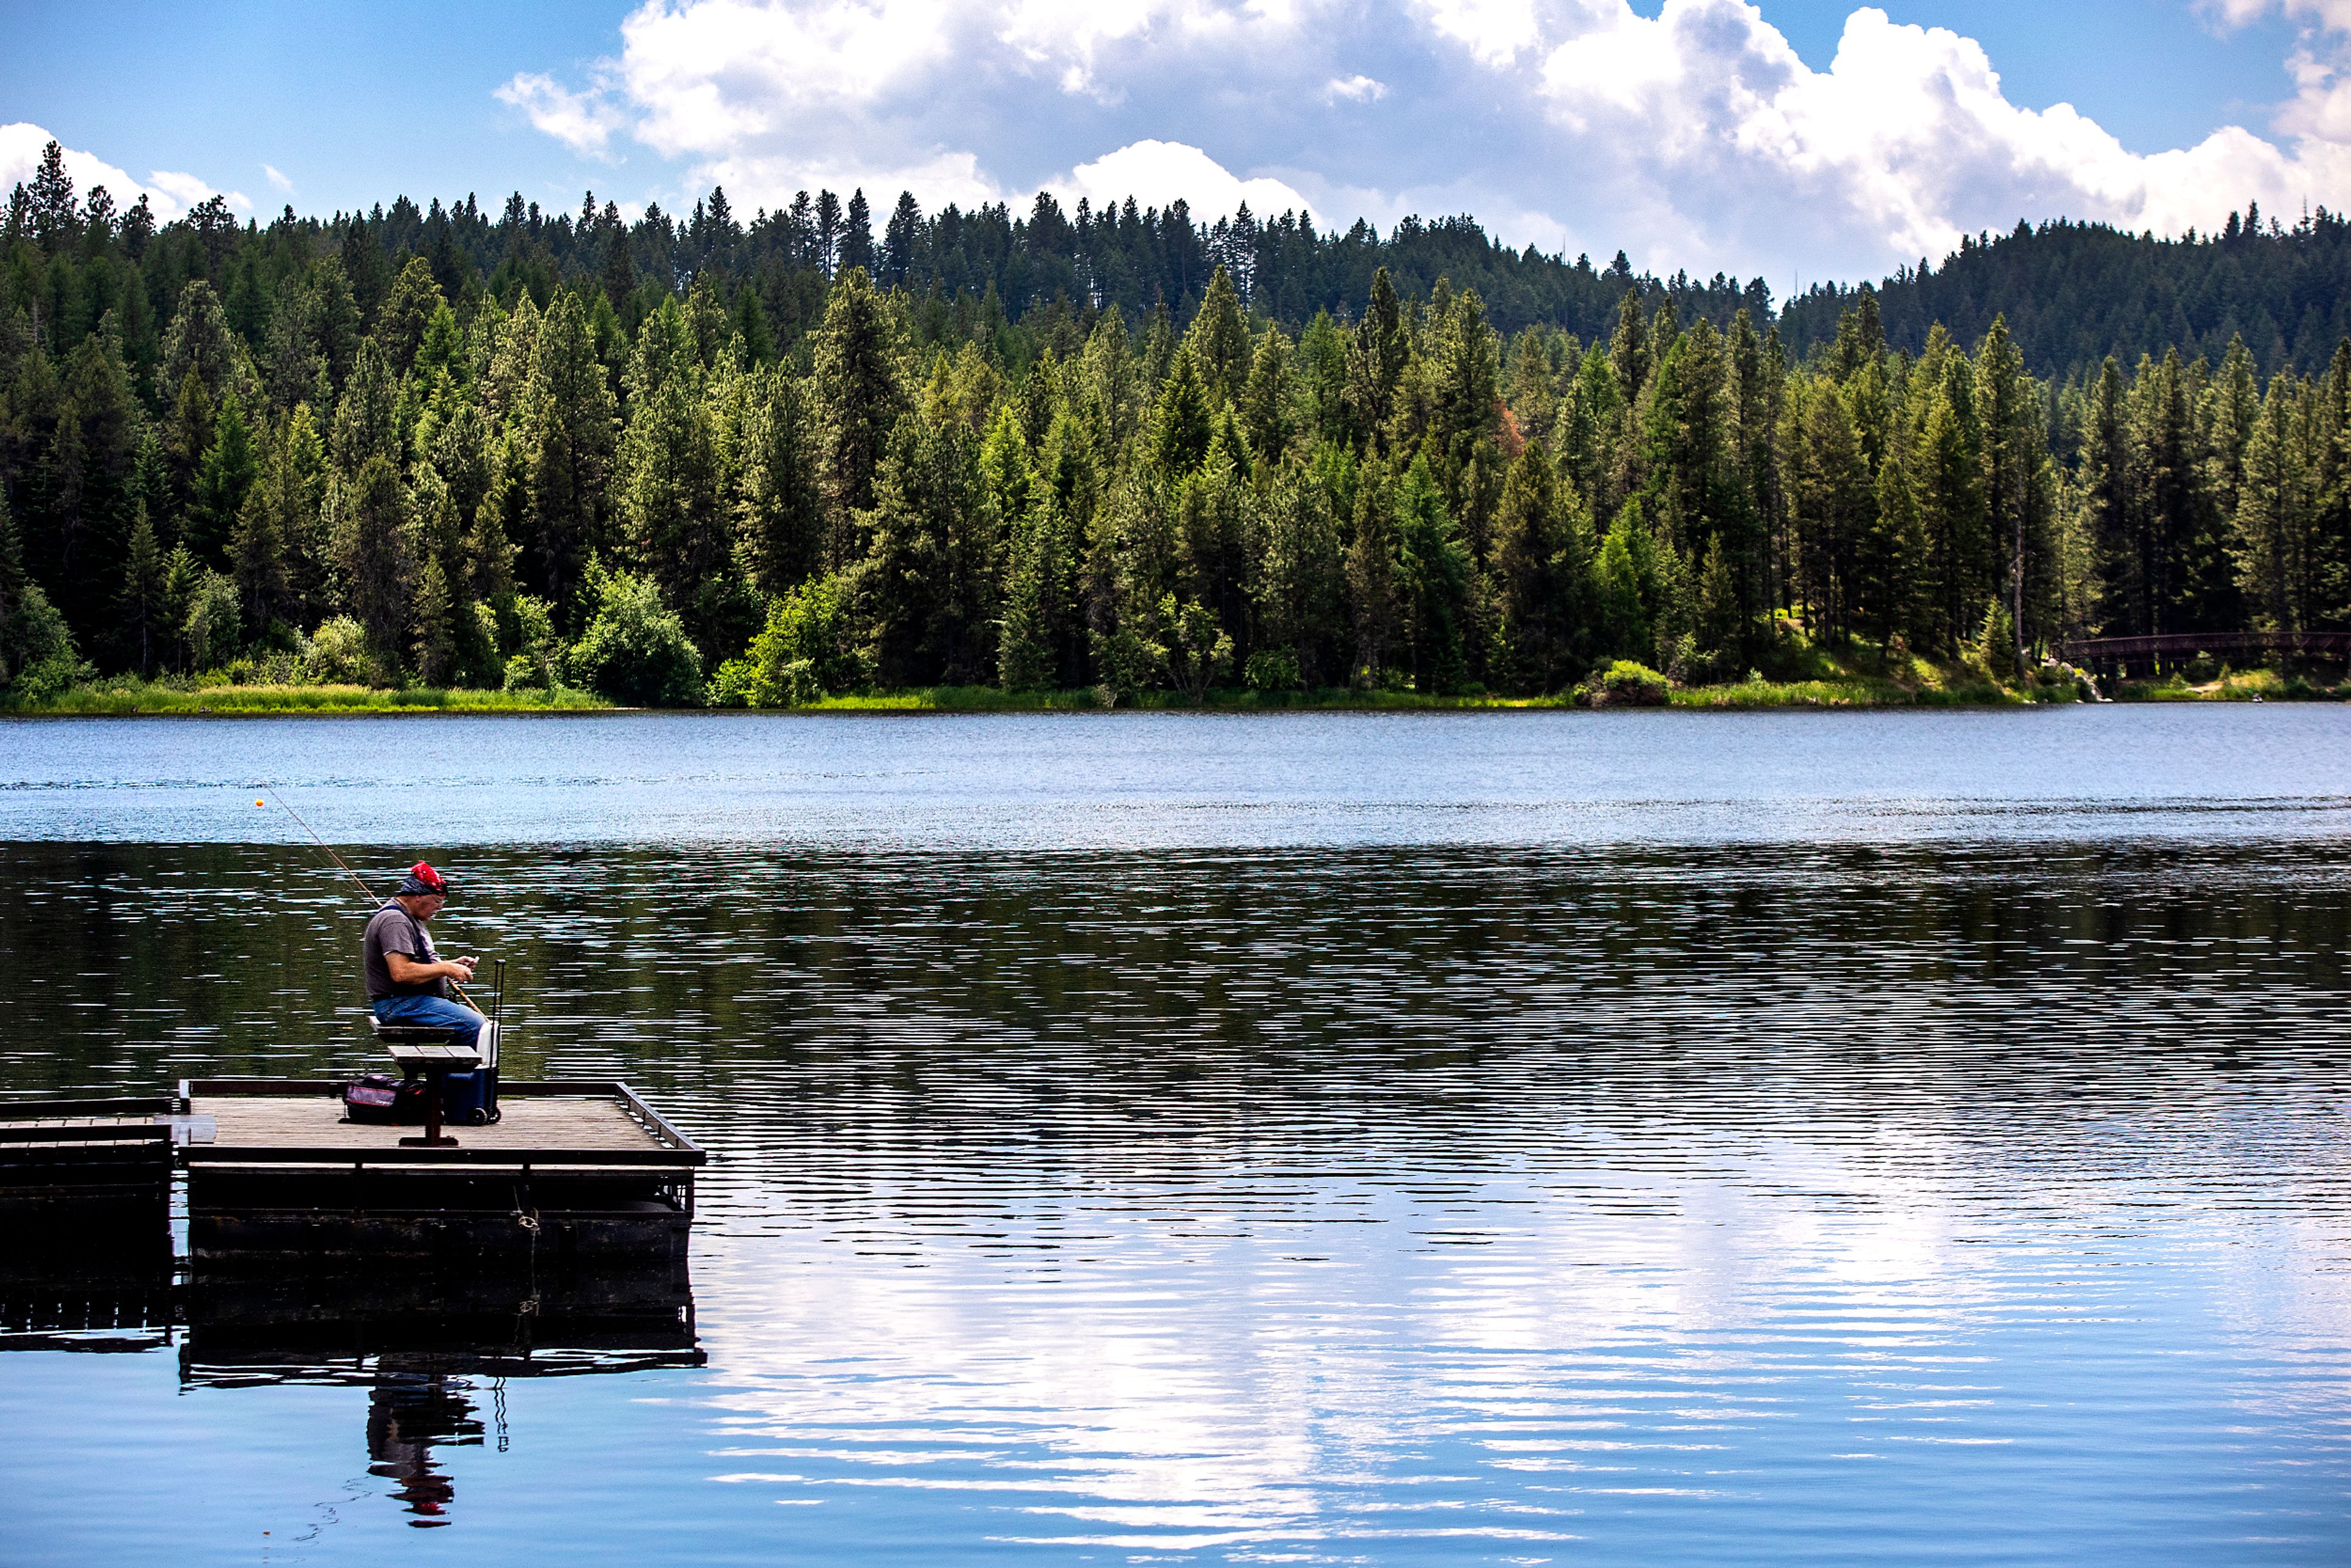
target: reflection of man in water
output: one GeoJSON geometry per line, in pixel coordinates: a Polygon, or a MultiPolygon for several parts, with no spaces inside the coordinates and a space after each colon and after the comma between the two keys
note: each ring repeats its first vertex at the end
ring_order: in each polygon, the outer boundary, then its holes
{"type": "Polygon", "coordinates": [[[469,1400],[444,1386],[441,1375],[386,1373],[371,1392],[368,1434],[371,1474],[400,1481],[393,1493],[415,1517],[408,1521],[415,1528],[433,1528],[451,1523],[445,1512],[454,1499],[454,1481],[433,1464],[432,1445],[480,1446],[483,1428],[469,1400]]]}

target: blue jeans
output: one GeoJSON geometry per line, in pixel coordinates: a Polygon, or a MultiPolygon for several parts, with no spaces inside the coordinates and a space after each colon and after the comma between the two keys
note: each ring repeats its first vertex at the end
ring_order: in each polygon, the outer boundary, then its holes
{"type": "Polygon", "coordinates": [[[485,1020],[481,1014],[446,998],[426,995],[385,998],[371,1003],[374,1015],[381,1022],[449,1030],[452,1044],[465,1050],[475,1050],[485,1020]]]}

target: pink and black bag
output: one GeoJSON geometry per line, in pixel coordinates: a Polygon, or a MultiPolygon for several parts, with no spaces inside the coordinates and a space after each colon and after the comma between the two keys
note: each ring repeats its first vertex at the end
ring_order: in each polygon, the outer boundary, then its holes
{"type": "Polygon", "coordinates": [[[386,1125],[423,1121],[423,1082],[415,1080],[405,1081],[385,1073],[365,1072],[346,1085],[342,1096],[346,1121],[386,1125]]]}

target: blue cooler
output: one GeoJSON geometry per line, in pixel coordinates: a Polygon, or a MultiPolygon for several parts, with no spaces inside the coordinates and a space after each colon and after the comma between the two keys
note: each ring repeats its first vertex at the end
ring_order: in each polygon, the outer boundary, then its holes
{"type": "Polygon", "coordinates": [[[494,1069],[484,1067],[470,1071],[443,1073],[442,1112],[444,1122],[455,1124],[482,1125],[488,1122],[494,1091],[490,1082],[494,1069]]]}
{"type": "Polygon", "coordinates": [[[443,1073],[443,1111],[444,1121],[458,1124],[481,1125],[500,1119],[497,1103],[497,1062],[499,1026],[494,1021],[486,1023],[477,1042],[484,1064],[472,1071],[443,1073]]]}

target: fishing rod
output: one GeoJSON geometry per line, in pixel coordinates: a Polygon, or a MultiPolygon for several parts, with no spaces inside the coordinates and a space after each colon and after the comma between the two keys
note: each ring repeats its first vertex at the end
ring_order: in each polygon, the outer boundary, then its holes
{"type": "MultiPolygon", "coordinates": [[[[346,863],[292,806],[284,800],[273,784],[263,779],[262,787],[269,800],[276,801],[304,831],[317,846],[355,884],[374,907],[381,908],[387,901],[378,898],[356,872],[346,863]]],[[[465,1004],[480,1011],[460,982],[452,979],[449,984],[465,1004]]]]}

